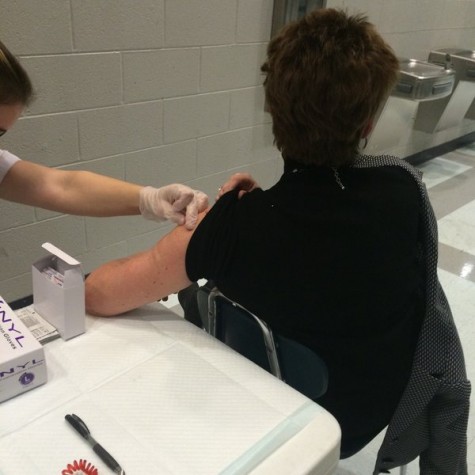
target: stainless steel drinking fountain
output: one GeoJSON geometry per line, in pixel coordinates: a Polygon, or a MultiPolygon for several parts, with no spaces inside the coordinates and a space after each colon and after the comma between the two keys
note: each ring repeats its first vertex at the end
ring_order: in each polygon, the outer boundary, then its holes
{"type": "Polygon", "coordinates": [[[413,59],[399,58],[400,74],[399,79],[392,91],[377,121],[368,143],[368,153],[390,152],[405,156],[399,149],[408,146],[418,110],[423,104],[431,104],[451,95],[455,81],[455,73],[450,67],[437,65],[413,59]]]}
{"type": "Polygon", "coordinates": [[[445,66],[441,67],[430,63],[411,59],[400,59],[400,77],[390,96],[413,100],[414,101],[431,101],[449,96],[452,92],[455,80],[455,73],[452,69],[445,66]]]}
{"type": "Polygon", "coordinates": [[[430,51],[428,61],[439,66],[455,70],[455,80],[453,94],[442,99],[426,103],[420,105],[414,125],[415,129],[421,131],[431,133],[437,132],[455,127],[460,126],[470,107],[475,97],[475,51],[471,50],[451,48],[430,51]]]}

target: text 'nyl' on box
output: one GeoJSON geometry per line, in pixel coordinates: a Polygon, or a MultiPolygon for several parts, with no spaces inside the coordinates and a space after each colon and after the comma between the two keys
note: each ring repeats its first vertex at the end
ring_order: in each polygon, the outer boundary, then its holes
{"type": "Polygon", "coordinates": [[[85,293],[84,276],[80,262],[67,254],[50,243],[45,243],[41,246],[48,251],[48,255],[35,262],[32,267],[33,287],[33,299],[34,309],[46,320],[56,328],[63,339],[67,340],[85,332],[85,293]]]}
{"type": "Polygon", "coordinates": [[[44,349],[6,302],[0,296],[0,402],[4,401],[47,382],[47,373],[44,349]]]}

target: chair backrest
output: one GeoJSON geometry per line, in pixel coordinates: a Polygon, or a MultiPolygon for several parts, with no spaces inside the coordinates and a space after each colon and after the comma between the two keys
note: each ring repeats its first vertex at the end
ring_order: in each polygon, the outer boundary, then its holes
{"type": "Polygon", "coordinates": [[[268,325],[254,314],[235,302],[227,298],[216,289],[210,291],[204,289],[197,294],[200,311],[202,315],[205,329],[211,334],[238,352],[311,399],[316,399],[326,392],[328,381],[328,374],[326,365],[318,355],[307,347],[295,341],[274,333],[268,325]],[[205,305],[205,296],[209,298],[205,305]],[[207,316],[203,314],[207,309],[207,316]]]}
{"type": "MultiPolygon", "coordinates": [[[[216,288],[201,287],[197,293],[198,308],[202,319],[205,330],[238,352],[311,399],[315,400],[326,392],[328,384],[328,370],[323,360],[314,352],[306,346],[277,334],[273,333],[269,325],[244,307],[226,297],[216,288]]],[[[407,471],[407,466],[400,466],[400,475],[405,475],[407,471]]]]}

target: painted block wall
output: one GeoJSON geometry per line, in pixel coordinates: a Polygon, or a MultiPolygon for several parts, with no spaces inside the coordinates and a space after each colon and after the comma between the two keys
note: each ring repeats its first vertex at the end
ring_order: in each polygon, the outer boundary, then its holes
{"type": "MultiPolygon", "coordinates": [[[[21,61],[33,80],[37,97],[24,116],[2,140],[0,146],[25,159],[50,166],[72,169],[85,169],[138,183],[157,186],[179,182],[201,189],[214,199],[218,187],[233,171],[250,170],[266,187],[274,183],[280,170],[279,154],[273,146],[269,115],[263,112],[264,103],[260,70],[271,28],[273,0],[66,0],[0,0],[0,38],[21,61]]],[[[0,295],[11,300],[31,294],[31,263],[44,253],[40,245],[48,240],[82,261],[86,273],[105,261],[147,248],[172,227],[138,217],[98,218],[75,217],[3,202],[0,206],[0,295]]]]}
{"type": "MultiPolygon", "coordinates": [[[[0,0],[0,38],[19,57],[33,79],[38,97],[19,122],[0,142],[0,146],[23,158],[50,166],[72,169],[85,169],[143,184],[158,186],[173,182],[183,182],[207,192],[213,199],[220,184],[234,171],[249,170],[266,187],[274,183],[281,171],[281,160],[272,143],[270,117],[263,110],[262,78],[259,69],[265,54],[265,46],[270,36],[273,0],[42,0],[0,0]]],[[[31,294],[31,263],[42,255],[41,242],[50,241],[82,261],[86,272],[107,260],[136,252],[151,245],[171,227],[136,217],[104,218],[73,217],[2,201],[0,205],[0,295],[11,300],[31,294]]],[[[366,12],[399,55],[425,60],[431,48],[451,46],[475,47],[475,0],[328,0],[327,5],[366,12]]]]}
{"type": "Polygon", "coordinates": [[[452,47],[461,47],[469,49],[475,49],[475,0],[327,0],[327,7],[347,8],[350,12],[357,11],[366,12],[370,20],[393,48],[398,56],[421,60],[427,60],[429,52],[433,49],[452,47]]]}

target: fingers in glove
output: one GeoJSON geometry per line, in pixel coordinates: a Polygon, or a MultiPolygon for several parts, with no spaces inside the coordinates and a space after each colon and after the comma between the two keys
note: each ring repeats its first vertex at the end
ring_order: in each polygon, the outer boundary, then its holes
{"type": "Polygon", "coordinates": [[[185,224],[186,228],[190,230],[194,229],[197,223],[199,213],[200,213],[206,210],[208,206],[208,196],[204,193],[198,190],[195,190],[195,195],[193,200],[188,206],[186,210],[186,215],[185,224]]]}
{"type": "Polygon", "coordinates": [[[181,192],[181,193],[178,198],[173,203],[173,210],[176,212],[180,212],[184,213],[185,209],[189,204],[193,202],[195,196],[193,191],[191,190],[187,192],[181,192]]]}
{"type": "Polygon", "coordinates": [[[196,225],[198,217],[199,212],[198,209],[198,203],[195,199],[187,206],[186,210],[185,221],[185,227],[190,230],[194,229],[196,225]]]}

